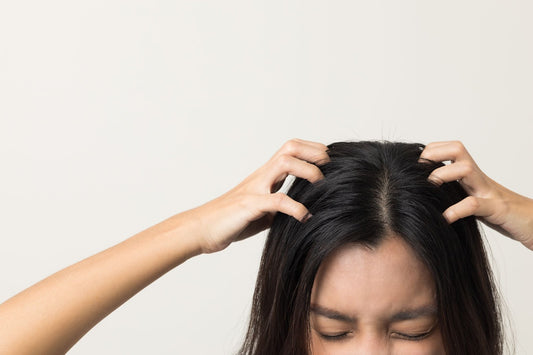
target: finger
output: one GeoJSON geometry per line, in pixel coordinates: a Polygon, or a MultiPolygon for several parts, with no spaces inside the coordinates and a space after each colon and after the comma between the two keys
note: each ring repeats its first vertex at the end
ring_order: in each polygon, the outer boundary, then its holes
{"type": "Polygon", "coordinates": [[[283,193],[276,193],[261,197],[262,209],[266,212],[276,212],[278,211],[286,214],[292,216],[301,222],[305,222],[311,215],[306,207],[302,203],[298,202],[291,198],[287,195],[283,193]]]}
{"type": "Polygon", "coordinates": [[[322,143],[313,141],[305,140],[297,138],[293,138],[294,141],[299,142],[303,144],[307,144],[308,145],[322,150],[326,150],[328,149],[327,146],[322,143]]]}
{"type": "Polygon", "coordinates": [[[446,144],[436,144],[432,146],[427,146],[422,152],[419,159],[419,163],[425,159],[442,162],[443,161],[449,160],[453,162],[464,159],[471,159],[470,155],[464,146],[461,141],[452,141],[448,142],[443,142],[446,144]]]}
{"type": "Polygon", "coordinates": [[[467,164],[467,162],[455,162],[455,163],[440,167],[432,171],[430,175],[428,176],[428,180],[439,186],[443,183],[462,179],[466,177],[472,177],[471,174],[475,171],[471,164],[467,164]]]}
{"type": "Polygon", "coordinates": [[[459,141],[455,140],[456,141],[439,141],[433,142],[426,144],[423,150],[424,151],[431,150],[438,147],[454,144],[458,143],[463,144],[459,141]]]}
{"type": "Polygon", "coordinates": [[[443,145],[449,144],[456,141],[434,141],[436,142],[431,142],[425,145],[425,148],[431,148],[443,145]]]}
{"type": "Polygon", "coordinates": [[[450,224],[462,218],[472,215],[484,217],[494,214],[497,209],[497,204],[494,200],[481,198],[479,197],[469,196],[446,209],[443,213],[443,215],[448,222],[450,224]]]}
{"type": "MultiPolygon", "coordinates": [[[[441,141],[437,142],[433,142],[426,144],[423,148],[421,152],[421,157],[422,157],[422,154],[424,154],[429,150],[442,145],[447,144],[450,142],[448,141],[441,141]]],[[[424,158],[423,158],[419,158],[418,162],[424,162],[424,158]]]]}
{"type": "Polygon", "coordinates": [[[295,140],[289,140],[275,154],[272,159],[276,159],[278,156],[286,154],[293,156],[306,161],[320,165],[330,161],[329,155],[326,152],[327,147],[320,145],[311,145],[295,140]]]}
{"type": "Polygon", "coordinates": [[[289,155],[280,155],[274,162],[274,166],[270,169],[268,169],[267,178],[275,184],[285,179],[288,174],[305,179],[312,183],[313,183],[324,178],[323,174],[317,166],[289,155]]]}

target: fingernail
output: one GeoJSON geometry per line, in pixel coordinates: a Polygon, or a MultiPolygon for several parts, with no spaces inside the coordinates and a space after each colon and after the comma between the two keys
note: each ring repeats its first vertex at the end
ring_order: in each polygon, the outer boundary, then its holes
{"type": "Polygon", "coordinates": [[[305,216],[302,219],[302,223],[308,222],[307,221],[308,219],[313,216],[310,212],[307,212],[305,216]]]}
{"type": "Polygon", "coordinates": [[[443,216],[449,225],[450,224],[452,223],[451,217],[452,219],[452,216],[451,216],[449,211],[445,211],[443,212],[443,216]]]}
{"type": "Polygon", "coordinates": [[[429,181],[439,186],[442,185],[443,181],[439,178],[435,177],[434,175],[430,175],[428,178],[429,181]]]}

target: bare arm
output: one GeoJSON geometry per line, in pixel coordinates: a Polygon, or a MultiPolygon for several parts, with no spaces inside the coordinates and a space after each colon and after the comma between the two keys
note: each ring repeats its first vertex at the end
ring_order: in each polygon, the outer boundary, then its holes
{"type": "Polygon", "coordinates": [[[275,213],[281,211],[303,222],[307,219],[308,210],[304,205],[277,191],[289,173],[313,182],[324,177],[319,168],[311,163],[329,161],[324,144],[294,139],[289,141],[264,165],[227,193],[203,205],[173,216],[143,231],[112,247],[59,271],[18,294],[0,305],[0,354],[62,354],[69,350],[78,340],[107,315],[162,275],[195,255],[220,251],[236,240],[247,238],[269,227],[275,213]]]}
{"type": "Polygon", "coordinates": [[[199,244],[194,241],[200,239],[193,227],[192,210],[172,217],[139,233],[116,245],[64,269],[54,274],[16,295],[0,305],[0,354],[62,354],[72,347],[81,337],[106,316],[141,290],[167,272],[191,257],[201,253],[199,244]]]}

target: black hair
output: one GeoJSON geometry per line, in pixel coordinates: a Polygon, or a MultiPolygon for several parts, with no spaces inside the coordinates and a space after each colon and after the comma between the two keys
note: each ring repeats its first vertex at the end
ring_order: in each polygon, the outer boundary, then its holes
{"type": "Polygon", "coordinates": [[[327,146],[331,161],[319,167],[326,178],[315,183],[299,178],[295,179],[287,193],[292,198],[304,204],[313,215],[305,224],[281,212],[276,214],[265,243],[255,289],[247,334],[239,353],[256,355],[287,354],[310,354],[309,319],[311,291],[318,268],[324,259],[335,249],[348,243],[361,243],[373,246],[392,233],[401,237],[412,249],[429,271],[434,281],[438,311],[438,321],[446,354],[501,354],[503,350],[502,326],[497,292],[476,218],[470,215],[449,225],[442,214],[445,209],[466,197],[467,193],[457,181],[436,185],[426,180],[430,173],[444,163],[426,160],[419,163],[424,144],[381,141],[361,141],[357,142],[336,142],[327,146]]]}

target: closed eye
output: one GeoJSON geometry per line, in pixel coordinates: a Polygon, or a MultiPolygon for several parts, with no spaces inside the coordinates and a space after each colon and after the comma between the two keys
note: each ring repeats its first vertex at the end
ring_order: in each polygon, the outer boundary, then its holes
{"type": "MultiPolygon", "coordinates": [[[[423,339],[427,337],[431,334],[431,331],[423,333],[418,334],[414,334],[394,333],[394,335],[397,339],[413,341],[418,341],[423,339]]],[[[338,341],[343,339],[351,332],[342,332],[344,333],[334,334],[331,335],[319,333],[320,337],[329,341],[338,341]]]]}
{"type": "Polygon", "coordinates": [[[404,340],[416,341],[421,340],[427,337],[431,334],[431,331],[427,332],[418,334],[408,334],[398,333],[394,333],[396,338],[404,340]]]}
{"type": "Polygon", "coordinates": [[[344,339],[350,332],[346,332],[337,334],[333,335],[329,335],[320,333],[317,333],[323,338],[327,340],[333,341],[340,340],[344,339]]]}

